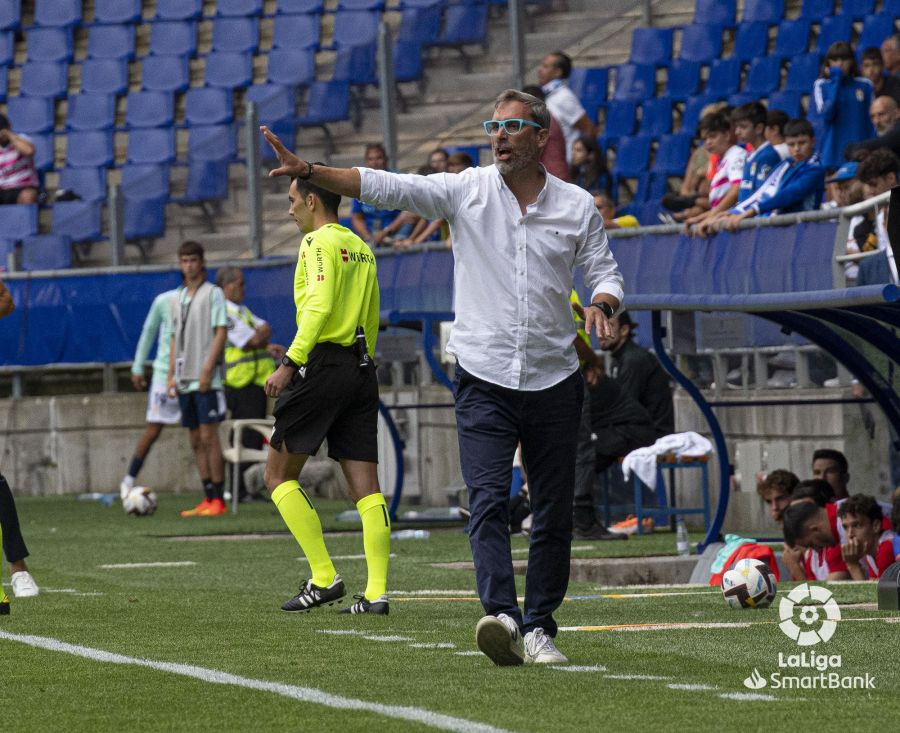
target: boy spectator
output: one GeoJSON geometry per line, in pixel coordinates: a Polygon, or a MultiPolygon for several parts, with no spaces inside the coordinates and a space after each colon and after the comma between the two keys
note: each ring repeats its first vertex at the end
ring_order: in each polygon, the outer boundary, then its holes
{"type": "MultiPolygon", "coordinates": [[[[861,182],[857,178],[858,162],[847,162],[830,178],[825,181],[827,187],[830,193],[830,200],[824,204],[822,208],[841,208],[858,203],[864,199],[861,182]]],[[[859,214],[852,218],[849,225],[846,249],[846,254],[854,254],[860,251],[854,233],[857,226],[865,220],[865,215],[859,214]]],[[[856,282],[859,267],[856,262],[848,262],[843,265],[847,286],[853,286],[856,282]]]]}
{"type": "Polygon", "coordinates": [[[812,125],[805,119],[793,119],[785,127],[785,135],[791,157],[781,162],[772,172],[768,178],[755,193],[729,211],[729,216],[723,219],[722,225],[733,232],[740,221],[755,216],[811,210],[817,208],[821,200],[824,187],[824,171],[814,153],[815,141],[812,125]]]}
{"type": "Polygon", "coordinates": [[[789,157],[788,149],[784,137],[784,129],[790,118],[783,110],[770,109],[767,114],[764,136],[767,142],[773,146],[779,154],[780,158],[783,160],[789,157]]]}
{"type": "MultiPolygon", "coordinates": [[[[881,148],[871,152],[860,164],[857,170],[857,176],[862,183],[865,198],[870,198],[890,190],[898,184],[898,175],[900,175],[900,159],[888,149],[881,148]]],[[[854,231],[854,236],[861,251],[881,250],[885,253],[892,283],[896,284],[898,280],[897,268],[887,230],[888,202],[878,207],[873,217],[865,219],[854,231]]]]}
{"type": "Polygon", "coordinates": [[[885,74],[885,65],[881,51],[876,47],[869,47],[864,50],[861,56],[861,66],[860,70],[861,76],[869,80],[872,84],[875,98],[883,95],[894,99],[895,102],[900,103],[900,79],[891,74],[885,74]]]}
{"type": "Polygon", "coordinates": [[[432,173],[437,173],[446,172],[449,153],[443,148],[437,148],[430,153],[428,165],[432,173]]]}
{"type": "Polygon", "coordinates": [[[692,227],[701,225],[721,212],[726,212],[737,203],[747,153],[745,149],[736,144],[736,140],[730,119],[724,111],[703,116],[699,124],[699,132],[704,141],[704,146],[711,156],[720,156],[712,177],[709,190],[709,211],[685,219],[685,225],[690,233],[692,227]]]}
{"type": "Polygon", "coordinates": [[[847,539],[841,546],[843,560],[847,565],[851,577],[855,580],[877,579],[894,561],[894,531],[883,529],[884,517],[881,506],[872,497],[858,494],[849,498],[841,504],[838,510],[838,516],[847,539]]]}
{"type": "MultiPolygon", "coordinates": [[[[365,241],[379,246],[387,235],[386,230],[400,214],[400,210],[383,210],[361,202],[357,199],[353,199],[351,203],[351,225],[356,234],[365,241]]],[[[381,143],[374,143],[366,146],[364,156],[366,167],[378,170],[388,170],[388,162],[386,150],[381,143]]]]}
{"type": "Polygon", "coordinates": [[[616,217],[616,207],[610,195],[605,192],[599,192],[594,195],[594,203],[597,209],[603,218],[604,226],[607,230],[621,228],[632,228],[640,226],[638,220],[632,215],[625,215],[616,217]]]}
{"type": "Polygon", "coordinates": [[[570,57],[561,51],[556,51],[544,57],[537,71],[538,81],[545,95],[545,101],[552,118],[556,119],[561,127],[566,143],[566,154],[567,162],[571,162],[572,145],[582,135],[594,138],[597,134],[595,127],[577,97],[568,86],[567,81],[572,71],[572,62],[570,57]]]}
{"type": "Polygon", "coordinates": [[[757,492],[765,504],[769,515],[776,523],[781,524],[783,511],[791,503],[792,493],[799,483],[798,477],[791,472],[783,469],[777,469],[768,473],[757,485],[757,492]]]}
{"type": "Polygon", "coordinates": [[[850,476],[848,470],[848,462],[843,452],[833,449],[818,449],[814,451],[811,467],[813,478],[826,481],[832,488],[836,500],[846,499],[849,495],[847,488],[850,476]]]}
{"type": "Polygon", "coordinates": [[[12,130],[8,118],[0,113],[0,205],[17,204],[33,204],[37,202],[39,180],[34,165],[33,158],[35,151],[34,145],[26,135],[18,134],[12,130]]]}
{"type": "Polygon", "coordinates": [[[781,157],[777,150],[765,139],[767,112],[765,106],[758,101],[747,103],[736,108],[731,113],[731,120],[738,143],[751,151],[747,156],[744,166],[738,201],[742,202],[751,196],[766,180],[771,172],[781,161],[781,157]]]}

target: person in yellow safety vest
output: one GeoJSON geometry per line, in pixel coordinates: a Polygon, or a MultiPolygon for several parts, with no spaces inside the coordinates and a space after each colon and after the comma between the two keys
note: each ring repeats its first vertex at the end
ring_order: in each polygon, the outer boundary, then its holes
{"type": "MultiPolygon", "coordinates": [[[[267,398],[263,389],[267,379],[275,370],[275,360],[279,361],[286,351],[283,346],[269,343],[271,329],[268,323],[255,315],[244,305],[245,293],[245,280],[240,268],[228,266],[218,270],[216,280],[226,299],[227,328],[228,338],[224,352],[225,372],[224,386],[227,406],[232,419],[265,418],[267,411],[267,398]]],[[[244,447],[260,449],[262,445],[262,435],[255,431],[244,431],[243,436],[244,447]]],[[[247,497],[242,474],[249,464],[239,467],[239,500],[247,497]]]]}

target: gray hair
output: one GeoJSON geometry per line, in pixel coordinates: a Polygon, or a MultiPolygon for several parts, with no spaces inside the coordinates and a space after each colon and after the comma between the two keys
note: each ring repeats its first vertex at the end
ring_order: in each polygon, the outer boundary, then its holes
{"type": "Polygon", "coordinates": [[[495,100],[494,105],[495,110],[502,104],[513,101],[522,103],[528,108],[532,118],[537,123],[544,129],[549,129],[550,125],[550,114],[545,102],[531,95],[515,89],[507,89],[500,93],[495,100]]]}
{"type": "Polygon", "coordinates": [[[221,288],[222,288],[235,281],[241,276],[241,271],[238,267],[232,266],[224,266],[226,267],[219,268],[216,274],[216,285],[221,288]]]}

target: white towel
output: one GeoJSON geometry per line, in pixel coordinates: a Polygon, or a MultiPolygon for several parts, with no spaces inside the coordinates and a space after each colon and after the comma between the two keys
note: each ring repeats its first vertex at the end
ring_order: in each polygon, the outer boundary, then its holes
{"type": "Polygon", "coordinates": [[[651,446],[640,448],[631,452],[625,457],[622,468],[625,479],[628,480],[633,470],[642,482],[652,489],[656,489],[657,469],[657,456],[669,454],[674,454],[677,458],[686,457],[698,457],[708,455],[712,449],[712,445],[709,440],[694,432],[690,431],[682,433],[668,435],[659,439],[651,446]]]}

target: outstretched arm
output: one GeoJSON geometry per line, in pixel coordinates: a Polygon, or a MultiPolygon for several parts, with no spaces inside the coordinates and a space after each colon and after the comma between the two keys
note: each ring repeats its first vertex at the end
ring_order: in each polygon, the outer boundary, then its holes
{"type": "Polygon", "coordinates": [[[298,177],[305,178],[309,175],[309,181],[320,187],[343,196],[358,198],[360,194],[360,186],[361,180],[359,172],[355,169],[334,168],[302,160],[286,148],[279,138],[267,126],[260,126],[261,132],[276,154],[280,166],[270,171],[268,175],[272,177],[283,176],[298,177]]]}

